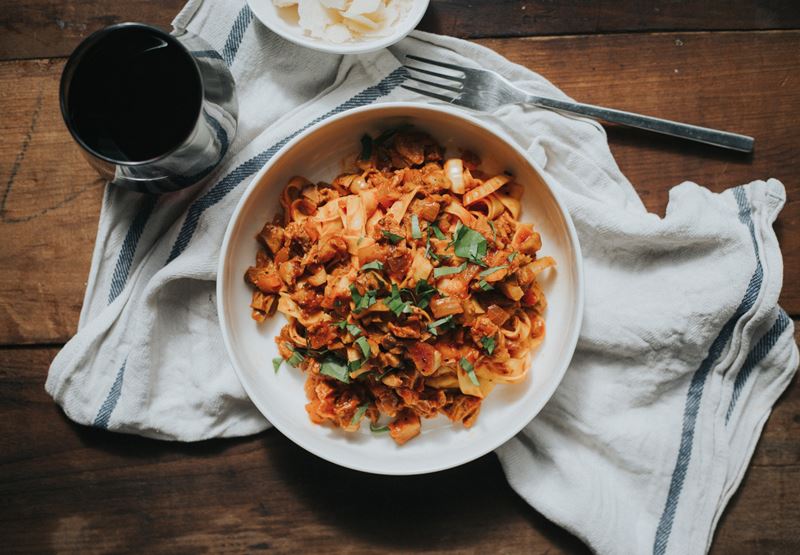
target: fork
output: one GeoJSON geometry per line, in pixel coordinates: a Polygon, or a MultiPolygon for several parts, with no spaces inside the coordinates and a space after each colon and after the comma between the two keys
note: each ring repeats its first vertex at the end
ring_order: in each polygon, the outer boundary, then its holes
{"type": "Polygon", "coordinates": [[[407,70],[449,81],[445,84],[411,75],[407,78],[433,88],[438,92],[405,85],[405,89],[449,103],[480,111],[490,111],[507,104],[524,103],[547,109],[585,116],[593,119],[627,126],[690,140],[742,152],[753,152],[754,139],[748,136],[593,105],[561,100],[529,94],[493,71],[465,67],[408,54],[406,59],[459,72],[461,76],[405,64],[407,70]]]}

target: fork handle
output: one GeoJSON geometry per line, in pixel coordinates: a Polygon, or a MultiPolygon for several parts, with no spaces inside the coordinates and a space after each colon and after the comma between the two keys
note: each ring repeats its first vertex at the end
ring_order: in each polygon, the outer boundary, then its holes
{"type": "Polygon", "coordinates": [[[747,153],[752,152],[754,144],[754,138],[748,136],[643,115],[634,113],[587,104],[559,100],[535,96],[529,96],[525,101],[540,107],[585,116],[594,119],[641,129],[747,153]]]}

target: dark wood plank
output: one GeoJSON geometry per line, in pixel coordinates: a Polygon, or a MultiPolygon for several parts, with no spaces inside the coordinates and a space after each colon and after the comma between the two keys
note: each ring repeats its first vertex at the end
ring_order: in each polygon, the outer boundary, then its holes
{"type": "Polygon", "coordinates": [[[127,21],[139,21],[167,27],[184,4],[186,0],[160,0],[156,2],[145,0],[96,0],[69,2],[54,0],[3,0],[0,15],[0,60],[67,56],[82,39],[97,30],[115,23],[127,21]]]}
{"type": "MultiPolygon", "coordinates": [[[[513,60],[537,70],[577,99],[752,134],[757,138],[756,154],[750,157],[621,129],[609,130],[610,145],[624,173],[631,179],[650,210],[664,214],[669,187],[690,179],[717,191],[758,178],[777,177],[786,184],[789,200],[776,225],[783,249],[785,277],[781,303],[791,314],[800,315],[800,160],[794,153],[800,141],[796,115],[800,112],[800,87],[795,83],[800,73],[800,31],[773,32],[627,35],[489,40],[480,41],[513,60]]],[[[0,62],[0,100],[4,113],[0,121],[0,185],[5,185],[0,214],[0,344],[64,342],[74,333],[85,287],[102,193],[100,182],[79,153],[60,120],[57,99],[58,78],[63,61],[0,62]]]]}
{"type": "Polygon", "coordinates": [[[423,30],[466,38],[536,36],[546,35],[612,33],[622,32],[763,29],[790,29],[800,27],[800,8],[790,0],[759,2],[753,0],[707,1],[700,5],[690,2],[683,2],[624,0],[587,3],[581,0],[573,0],[554,2],[546,0],[509,0],[466,2],[462,0],[433,0],[420,26],[423,30]]]}
{"type": "MultiPolygon", "coordinates": [[[[5,552],[126,552],[184,551],[236,552],[272,549],[281,552],[304,551],[313,544],[315,552],[348,553],[386,552],[557,553],[586,553],[581,543],[534,511],[508,487],[496,458],[492,454],[462,467],[428,476],[396,478],[367,475],[343,469],[308,454],[274,430],[249,438],[183,444],[150,440],[78,426],[68,421],[42,389],[48,364],[56,352],[52,349],[19,348],[0,350],[0,518],[0,534],[5,552]],[[469,483],[481,485],[473,491],[463,487],[469,483]]],[[[800,388],[796,379],[773,411],[744,482],[720,524],[712,553],[796,553],[800,548],[796,527],[800,514],[796,501],[800,495],[800,388]]]]}
{"type": "Polygon", "coordinates": [[[0,182],[3,187],[0,202],[0,275],[0,333],[3,337],[2,343],[33,342],[42,343],[61,342],[65,330],[76,329],[91,258],[104,182],[88,166],[63,125],[58,105],[58,79],[64,61],[29,61],[0,64],[0,102],[4,114],[0,121],[0,182]]]}
{"type": "MultiPolygon", "coordinates": [[[[548,0],[482,0],[470,2],[462,0],[433,0],[420,26],[423,30],[466,38],[674,30],[685,31],[699,30],[790,29],[800,27],[800,10],[795,0],[716,0],[703,2],[702,6],[691,2],[673,2],[661,0],[624,0],[587,3],[583,0],[555,2],[548,0]]],[[[120,21],[139,21],[167,27],[185,0],[162,0],[155,2],[144,0],[83,0],[79,2],[61,2],[53,0],[4,0],[0,16],[0,59],[12,59],[67,56],[81,39],[95,30],[120,21]]]]}

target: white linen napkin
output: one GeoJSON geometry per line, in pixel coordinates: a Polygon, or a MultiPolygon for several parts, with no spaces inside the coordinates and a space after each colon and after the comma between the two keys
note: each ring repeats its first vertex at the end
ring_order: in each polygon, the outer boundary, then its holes
{"type": "MultiPolygon", "coordinates": [[[[586,315],[575,357],[560,388],[539,416],[497,452],[510,483],[532,506],[601,553],[702,553],[708,549],[716,522],[742,477],[771,408],[799,365],[791,321],[777,305],[782,278],[782,259],[772,225],[785,200],[784,187],[777,180],[757,181],[717,195],[690,182],[673,188],[665,218],[647,213],[633,188],[616,166],[600,124],[530,107],[508,106],[481,118],[507,131],[548,172],[575,221],[585,258],[586,315]]],[[[201,36],[217,49],[236,77],[240,107],[239,129],[224,162],[205,185],[158,198],[107,187],[79,329],[52,363],[45,387],[70,418],[84,424],[152,437],[187,441],[252,434],[270,426],[246,397],[225,355],[216,313],[214,284],[219,248],[230,214],[254,173],[288,140],[313,123],[344,110],[369,103],[420,98],[398,87],[406,77],[398,61],[406,52],[494,69],[532,92],[567,97],[540,76],[472,43],[418,32],[386,52],[344,57],[313,52],[287,43],[259,24],[243,0],[220,2],[190,0],[174,24],[201,36]]]]}

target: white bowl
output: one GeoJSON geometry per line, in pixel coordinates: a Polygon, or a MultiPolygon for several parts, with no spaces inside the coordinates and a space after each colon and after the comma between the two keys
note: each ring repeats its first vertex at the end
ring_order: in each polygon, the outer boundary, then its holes
{"type": "Polygon", "coordinates": [[[256,17],[267,27],[285,39],[301,46],[324,52],[339,54],[354,54],[372,52],[392,45],[398,42],[410,33],[417,25],[422,18],[429,4],[429,0],[412,0],[412,5],[401,21],[393,26],[393,30],[388,36],[371,39],[362,39],[339,44],[306,35],[303,30],[298,24],[296,15],[292,16],[294,8],[277,8],[271,0],[248,0],[248,4],[256,17]]]}
{"type": "Polygon", "coordinates": [[[583,315],[583,271],[578,240],[570,217],[533,162],[510,139],[456,108],[405,103],[385,103],[354,109],[332,117],[308,129],[286,145],[258,173],[244,193],[233,214],[222,244],[217,283],[218,311],[225,344],[234,367],[249,397],[274,426],[301,447],[327,460],[349,468],[378,474],[403,475],[432,472],[460,465],[484,455],[512,437],[537,415],[558,386],[573,355],[583,315]],[[524,187],[522,221],[533,222],[543,239],[542,255],[553,255],[559,266],[541,282],[550,303],[545,315],[547,335],[534,357],[531,372],[521,384],[497,386],[485,400],[475,425],[468,430],[441,417],[422,421],[422,434],[400,447],[386,434],[371,434],[368,425],[353,433],[311,423],[305,410],[304,372],[284,364],[276,375],[270,359],[279,356],[274,339],[286,321],[279,313],[260,325],[251,319],[249,305],[253,293],[242,277],[254,260],[258,247],[255,237],[265,222],[272,219],[278,209],[280,193],[292,175],[302,175],[313,181],[329,180],[343,171],[342,161],[360,150],[360,137],[366,132],[372,134],[407,122],[431,134],[450,151],[464,148],[477,152],[488,172],[510,171],[524,187]]]}

